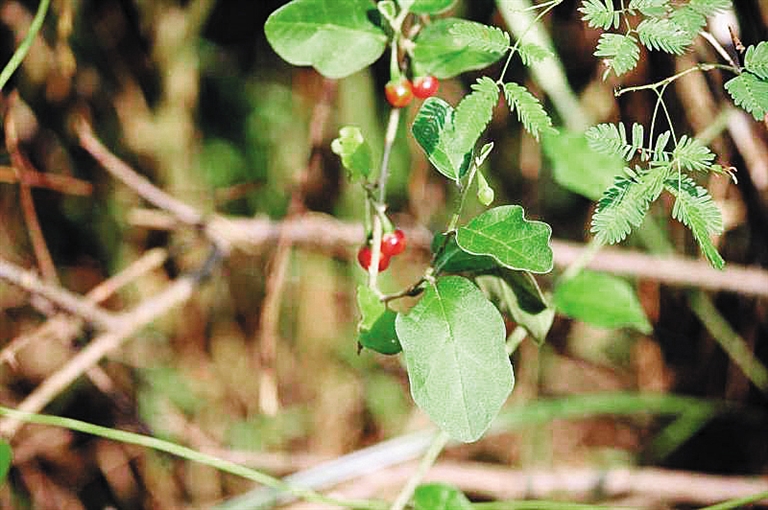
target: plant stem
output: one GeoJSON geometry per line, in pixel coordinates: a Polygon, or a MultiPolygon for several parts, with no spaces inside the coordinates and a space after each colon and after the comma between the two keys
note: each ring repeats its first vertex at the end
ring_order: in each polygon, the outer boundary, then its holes
{"type": "Polygon", "coordinates": [[[731,66],[721,64],[701,63],[690,68],[651,84],[647,84],[623,88],[617,90],[614,95],[618,97],[628,92],[652,89],[656,89],[660,87],[668,85],[680,78],[690,73],[698,71],[707,72],[716,69],[721,69],[730,71],[738,74],[738,69],[731,66]]]}
{"type": "Polygon", "coordinates": [[[589,242],[585,248],[579,255],[565,270],[561,276],[561,282],[572,278],[578,275],[592,260],[599,251],[604,245],[595,237],[589,242]]]}
{"type": "Polygon", "coordinates": [[[737,508],[741,508],[748,504],[758,502],[765,499],[768,499],[768,491],[760,493],[754,495],[738,499],[731,500],[718,504],[703,508],[700,510],[728,510],[737,508]]]}
{"type": "Polygon", "coordinates": [[[28,413],[5,407],[0,406],[0,415],[24,422],[63,428],[129,444],[141,446],[164,452],[184,459],[213,467],[227,473],[242,477],[273,488],[293,494],[307,501],[344,507],[374,510],[381,510],[384,506],[376,501],[360,500],[341,500],[323,495],[307,489],[292,486],[278,479],[256,470],[207,454],[173,443],[156,438],[126,431],[118,430],[64,417],[28,413]]]}
{"type": "Polygon", "coordinates": [[[416,488],[430,469],[445,446],[450,439],[449,435],[441,430],[435,437],[420,463],[416,471],[409,479],[390,508],[390,510],[403,510],[412,496],[416,488]]]}
{"type": "Polygon", "coordinates": [[[26,56],[35,38],[42,26],[50,4],[50,0],[41,0],[39,4],[34,18],[24,39],[14,53],[9,61],[0,73],[0,89],[2,89],[13,74],[20,65],[26,56]]]}

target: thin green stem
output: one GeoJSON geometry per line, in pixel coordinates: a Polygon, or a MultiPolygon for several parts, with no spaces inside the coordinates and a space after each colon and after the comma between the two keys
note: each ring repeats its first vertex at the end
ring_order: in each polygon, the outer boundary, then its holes
{"type": "Polygon", "coordinates": [[[572,278],[578,275],[589,263],[604,245],[595,237],[589,242],[585,248],[573,262],[566,268],[561,277],[561,282],[572,278]]]}
{"type": "Polygon", "coordinates": [[[615,510],[619,509],[626,510],[634,509],[639,507],[608,505],[600,505],[542,500],[534,500],[532,501],[510,501],[477,503],[473,503],[472,508],[476,510],[599,510],[603,509],[608,510],[615,510]]]}
{"type": "Polygon", "coordinates": [[[380,502],[365,500],[343,500],[323,495],[307,489],[292,486],[278,479],[263,473],[232,462],[173,443],[156,438],[126,431],[118,430],[64,417],[28,413],[0,406],[0,415],[28,423],[64,428],[128,444],[132,444],[161,451],[191,461],[210,466],[227,473],[238,476],[281,491],[290,493],[309,502],[370,510],[382,510],[385,506],[380,502]]]}
{"type": "Polygon", "coordinates": [[[707,72],[716,69],[721,69],[730,71],[735,73],[739,73],[738,69],[731,66],[721,64],[701,63],[680,72],[676,74],[654,83],[622,88],[618,89],[614,95],[618,97],[626,93],[657,88],[668,85],[680,78],[688,74],[698,71],[707,72]]]}
{"type": "Polygon", "coordinates": [[[727,510],[744,507],[746,505],[764,500],[768,500],[768,491],[764,492],[742,498],[731,500],[715,505],[705,507],[699,510],[727,510]]]}
{"type": "Polygon", "coordinates": [[[450,435],[442,431],[436,435],[429,448],[423,457],[416,471],[409,479],[390,508],[390,510],[403,510],[412,496],[416,488],[429,470],[434,464],[443,449],[450,439],[450,435]]]}
{"type": "Polygon", "coordinates": [[[34,18],[30,26],[29,30],[24,39],[14,53],[9,61],[0,73],[0,90],[4,87],[13,74],[20,65],[26,56],[35,38],[42,26],[50,4],[50,0],[41,0],[34,18]]]}
{"type": "MultiPolygon", "coordinates": [[[[505,75],[511,62],[512,58],[517,51],[521,42],[530,30],[549,12],[562,2],[562,0],[554,0],[548,3],[540,13],[533,19],[528,28],[521,33],[517,38],[515,44],[511,47],[503,68],[497,81],[497,83],[502,84],[505,75]]],[[[537,5],[536,8],[542,7],[537,5]]]]}

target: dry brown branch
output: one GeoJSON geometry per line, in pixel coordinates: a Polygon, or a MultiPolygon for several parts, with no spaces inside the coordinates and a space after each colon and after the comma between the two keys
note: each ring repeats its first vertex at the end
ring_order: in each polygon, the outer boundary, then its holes
{"type": "MultiPolygon", "coordinates": [[[[695,287],[715,291],[725,291],[768,298],[768,271],[760,268],[728,264],[723,271],[714,269],[706,262],[678,256],[654,256],[631,250],[610,247],[601,249],[587,267],[591,269],[632,277],[645,278],[669,285],[695,287]]],[[[294,244],[320,247],[326,249],[359,243],[363,236],[362,227],[356,224],[343,222],[323,214],[310,214],[297,219],[281,222],[262,217],[245,219],[214,216],[210,219],[209,228],[216,230],[234,246],[244,248],[261,246],[275,242],[281,227],[294,244]]],[[[565,268],[580,255],[585,245],[567,241],[551,240],[556,267],[565,268]]],[[[141,222],[146,219],[143,213],[133,214],[134,225],[152,228],[162,226],[168,228],[173,226],[172,219],[159,213],[151,215],[151,221],[141,222]]],[[[432,238],[430,232],[422,228],[406,229],[410,245],[427,251],[432,238]]]]}
{"type": "MultiPolygon", "coordinates": [[[[442,461],[436,464],[428,473],[425,482],[439,482],[454,485],[465,492],[498,500],[543,499],[557,495],[567,494],[568,499],[590,500],[596,494],[601,494],[605,500],[629,496],[640,496],[652,502],[681,503],[705,505],[748,496],[768,491],[768,477],[720,476],[652,468],[599,470],[579,467],[554,471],[538,471],[524,472],[499,466],[478,463],[442,461]]],[[[393,494],[413,474],[417,463],[409,463],[360,478],[341,487],[333,494],[351,498],[363,498],[386,494],[393,494]]],[[[291,508],[307,508],[297,505],[291,508]]]]}
{"type": "Polygon", "coordinates": [[[46,244],[35,208],[30,186],[26,179],[27,172],[35,172],[30,162],[20,152],[13,112],[14,106],[18,99],[18,95],[15,91],[9,97],[9,106],[5,116],[5,141],[19,185],[22,210],[38,265],[44,280],[51,283],[59,283],[54,263],[46,244]]]}
{"type": "MultiPolygon", "coordinates": [[[[22,180],[31,187],[42,188],[49,189],[64,194],[83,196],[91,195],[93,187],[89,182],[70,176],[29,170],[23,172],[22,180]]],[[[13,167],[4,166],[0,166],[0,182],[11,183],[15,183],[20,182],[17,170],[13,167]]]]}
{"type": "MultiPolygon", "coordinates": [[[[259,324],[259,365],[260,370],[259,389],[259,405],[262,412],[269,415],[275,415],[279,410],[279,401],[277,377],[275,366],[277,349],[280,305],[284,291],[286,276],[289,265],[293,241],[280,227],[277,239],[277,246],[271,262],[259,324]]],[[[335,80],[324,79],[321,97],[313,109],[310,124],[309,144],[311,149],[311,157],[306,168],[296,177],[287,215],[288,220],[300,217],[305,208],[304,203],[304,189],[310,173],[321,171],[321,161],[319,149],[322,145],[324,129],[331,111],[330,103],[336,89],[335,80]]]]}
{"type": "MultiPolygon", "coordinates": [[[[62,343],[70,341],[80,332],[83,325],[80,319],[61,314],[51,318],[33,331],[16,337],[0,351],[0,363],[6,362],[13,364],[17,352],[30,342],[47,337],[57,338],[62,343]]],[[[106,280],[95,287],[85,295],[85,300],[95,305],[103,302],[124,286],[134,281],[142,275],[162,265],[167,258],[167,252],[160,248],[155,248],[144,253],[140,258],[116,275],[106,280]]]]}
{"type": "Polygon", "coordinates": [[[119,324],[120,320],[117,316],[86,300],[82,297],[59,286],[45,283],[34,273],[23,269],[10,262],[0,258],[0,280],[4,280],[25,290],[34,295],[42,297],[64,310],[77,316],[102,329],[115,329],[119,324]]]}
{"type": "MultiPolygon", "coordinates": [[[[120,347],[125,341],[149,323],[190,298],[199,280],[197,276],[184,276],[177,279],[159,294],[142,302],[131,311],[121,314],[120,319],[106,332],[98,336],[87,346],[43,382],[15,408],[19,410],[35,413],[40,411],[63,390],[68,387],[84,373],[98,363],[104,356],[120,347]]],[[[0,424],[0,433],[8,438],[12,437],[21,426],[21,422],[6,418],[0,424]]]]}

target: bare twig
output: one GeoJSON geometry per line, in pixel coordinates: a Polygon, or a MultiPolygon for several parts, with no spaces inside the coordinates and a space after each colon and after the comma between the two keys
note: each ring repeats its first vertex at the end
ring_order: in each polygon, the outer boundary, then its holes
{"type": "MultiPolygon", "coordinates": [[[[588,264],[587,268],[633,277],[645,278],[676,286],[699,287],[706,290],[725,291],[768,298],[768,271],[757,267],[741,266],[729,263],[724,270],[713,269],[708,263],[679,256],[656,256],[621,248],[602,248],[588,264]]],[[[353,245],[358,243],[363,233],[360,225],[343,222],[326,215],[312,214],[284,222],[273,221],[265,217],[242,219],[215,216],[211,218],[209,228],[216,230],[233,245],[247,248],[275,242],[281,227],[294,244],[314,246],[329,249],[342,245],[353,245]]],[[[566,267],[579,257],[586,245],[567,241],[552,240],[550,244],[553,250],[555,266],[566,267]]],[[[406,229],[410,245],[428,251],[433,235],[425,228],[406,229]]],[[[144,224],[148,227],[157,227],[161,222],[166,229],[172,225],[167,216],[165,222],[161,214],[153,214],[153,222],[144,224]]]]}
{"type": "Polygon", "coordinates": [[[62,287],[45,283],[33,272],[27,271],[6,260],[0,258],[0,280],[4,280],[19,287],[33,294],[44,298],[63,309],[103,329],[114,329],[119,325],[120,319],[113,314],[97,306],[77,295],[68,291],[62,287]]]}
{"type": "MultiPolygon", "coordinates": [[[[268,276],[260,319],[259,361],[258,365],[260,370],[259,400],[260,410],[269,415],[275,415],[279,409],[279,400],[277,378],[275,368],[277,350],[279,315],[293,241],[280,227],[279,231],[276,250],[271,262],[271,270],[268,276]]],[[[320,169],[321,159],[319,150],[324,138],[324,129],[331,111],[331,101],[336,89],[336,81],[324,79],[321,97],[313,109],[310,125],[309,143],[312,155],[307,167],[297,176],[291,197],[287,218],[291,219],[300,216],[304,209],[304,190],[309,173],[320,169]]]]}
{"type": "Polygon", "coordinates": [[[89,124],[82,118],[76,122],[76,130],[81,145],[95,159],[114,177],[132,189],[143,198],[157,207],[169,212],[184,224],[195,226],[200,226],[203,222],[203,217],[197,210],[160,189],[143,176],[139,174],[109,151],[95,136],[89,124]]]}
{"type": "MultiPolygon", "coordinates": [[[[142,275],[162,265],[167,258],[167,252],[159,247],[146,252],[136,261],[116,275],[106,280],[95,287],[85,295],[85,300],[95,305],[106,300],[119,289],[138,278],[142,275]]],[[[83,325],[81,321],[62,314],[51,318],[43,325],[31,332],[18,336],[6,345],[0,352],[0,363],[5,362],[12,364],[17,353],[30,342],[40,338],[49,337],[57,338],[60,342],[68,342],[80,332],[83,325]]]]}
{"type": "Polygon", "coordinates": [[[59,281],[53,261],[45,241],[36,211],[30,187],[25,178],[28,171],[34,171],[31,164],[20,152],[14,119],[13,108],[18,99],[18,94],[14,91],[9,98],[9,106],[5,116],[5,132],[6,146],[9,152],[19,185],[21,206],[30,237],[37,262],[44,280],[51,283],[58,283],[59,281]]]}
{"type": "MultiPolygon", "coordinates": [[[[565,493],[571,499],[576,498],[588,500],[597,493],[608,499],[630,495],[643,496],[653,501],[674,502],[698,505],[715,503],[768,491],[768,479],[751,477],[707,475],[689,472],[649,468],[600,470],[585,468],[574,468],[562,471],[523,472],[498,466],[477,463],[444,461],[434,465],[425,478],[425,482],[436,481],[453,485],[466,492],[498,500],[541,499],[557,494],[561,496],[565,493]]],[[[410,477],[417,468],[415,462],[381,471],[350,483],[334,494],[358,498],[381,493],[388,489],[395,490],[410,477]]]]}
{"type": "MultiPolygon", "coordinates": [[[[18,410],[34,413],[39,412],[64,389],[68,387],[85,372],[96,365],[101,358],[119,347],[129,338],[152,321],[190,298],[199,280],[197,276],[184,276],[177,279],[158,295],[144,301],[131,311],[121,315],[121,321],[116,323],[106,332],[98,336],[87,346],[43,382],[15,408],[18,410]]],[[[9,438],[13,436],[21,426],[21,422],[5,418],[0,424],[0,433],[9,438]]]]}
{"type": "Polygon", "coordinates": [[[19,169],[12,167],[0,166],[0,182],[10,183],[25,182],[29,187],[44,188],[49,189],[64,194],[83,196],[89,196],[92,192],[92,185],[88,182],[71,176],[34,171],[29,169],[22,171],[22,180],[19,179],[19,169]]]}

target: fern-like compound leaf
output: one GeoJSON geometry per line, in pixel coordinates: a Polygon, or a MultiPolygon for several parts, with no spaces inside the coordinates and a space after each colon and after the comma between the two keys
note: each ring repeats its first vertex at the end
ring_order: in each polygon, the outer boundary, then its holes
{"type": "Polygon", "coordinates": [[[669,161],[670,157],[669,153],[666,150],[667,145],[671,136],[671,131],[665,131],[660,134],[657,138],[655,145],[652,152],[652,161],[657,162],[665,162],[669,161]]]}
{"type": "Polygon", "coordinates": [[[456,23],[449,28],[449,32],[454,39],[457,46],[465,46],[474,49],[491,53],[504,53],[510,47],[510,37],[508,33],[496,27],[485,25],[478,23],[456,23]]]}
{"type": "Polygon", "coordinates": [[[742,74],[726,82],[724,86],[733,99],[735,104],[751,114],[758,121],[762,120],[768,112],[768,80],[762,80],[756,75],[749,72],[743,72],[742,74]]]}
{"type": "Polygon", "coordinates": [[[708,17],[718,12],[726,10],[732,6],[732,0],[691,0],[687,7],[694,10],[704,16],[708,17]]]}
{"type": "Polygon", "coordinates": [[[670,8],[669,0],[631,0],[627,8],[630,13],[633,14],[635,10],[639,10],[643,15],[653,17],[661,17],[668,13],[670,8]]]}
{"type": "Polygon", "coordinates": [[[603,33],[598,42],[597,49],[594,54],[598,57],[605,57],[608,68],[604,74],[602,79],[606,78],[610,70],[613,70],[616,75],[619,76],[631,70],[636,66],[639,59],[640,51],[635,38],[629,35],[616,34],[612,33],[603,33]]]}
{"type": "Polygon", "coordinates": [[[768,80],[768,41],[762,41],[756,46],[749,46],[746,51],[744,61],[746,69],[760,78],[764,80],[768,80]]]}
{"type": "Polygon", "coordinates": [[[598,204],[591,223],[591,231],[599,242],[613,244],[622,241],[631,232],[633,227],[641,225],[651,203],[657,199],[663,188],[664,181],[669,171],[669,166],[661,165],[644,169],[637,167],[633,170],[625,166],[625,174],[616,177],[613,185],[605,191],[598,204]]]}
{"type": "Polygon", "coordinates": [[[689,176],[681,176],[681,178],[669,179],[665,182],[665,188],[676,197],[672,213],[673,218],[677,219],[689,228],[704,254],[714,267],[722,269],[725,263],[723,259],[712,242],[710,236],[723,233],[723,224],[721,212],[705,188],[698,186],[689,176]]]}
{"type": "Polygon", "coordinates": [[[672,20],[664,18],[647,18],[638,25],[637,30],[639,38],[642,44],[650,49],[659,50],[678,55],[682,54],[691,43],[692,39],[686,31],[672,20]]]}
{"type": "Polygon", "coordinates": [[[673,152],[674,161],[682,168],[689,171],[698,171],[705,172],[709,171],[715,158],[715,154],[713,153],[697,139],[689,137],[683,134],[673,152]]]}
{"type": "Polygon", "coordinates": [[[557,131],[553,128],[551,119],[546,112],[537,98],[530,93],[526,88],[516,83],[509,82],[504,84],[503,88],[506,100],[511,111],[516,110],[518,119],[523,125],[526,130],[538,141],[540,133],[556,133],[557,131]]]}
{"type": "Polygon", "coordinates": [[[497,105],[499,94],[498,87],[494,81],[487,77],[481,77],[472,87],[472,92],[463,99],[456,107],[454,121],[455,126],[454,135],[454,141],[457,152],[468,153],[472,151],[476,142],[487,126],[492,117],[493,109],[497,105]]]}
{"type": "Polygon", "coordinates": [[[614,9],[613,0],[584,0],[581,7],[577,10],[583,14],[582,20],[587,22],[590,27],[595,28],[601,28],[608,31],[611,27],[618,28],[620,23],[620,13],[614,9]]]}
{"type": "Polygon", "coordinates": [[[687,5],[673,11],[669,18],[673,22],[685,32],[692,41],[706,24],[706,18],[704,15],[687,5]]]}
{"type": "Polygon", "coordinates": [[[553,53],[548,49],[532,43],[523,43],[518,46],[517,51],[524,65],[529,66],[533,64],[544,60],[553,56],[553,53]]]}
{"type": "Polygon", "coordinates": [[[627,161],[632,160],[635,155],[643,149],[643,126],[637,123],[633,124],[632,131],[632,142],[628,140],[625,126],[621,123],[615,124],[604,123],[589,128],[585,134],[589,147],[593,150],[602,154],[610,156],[619,155],[627,161]]]}

